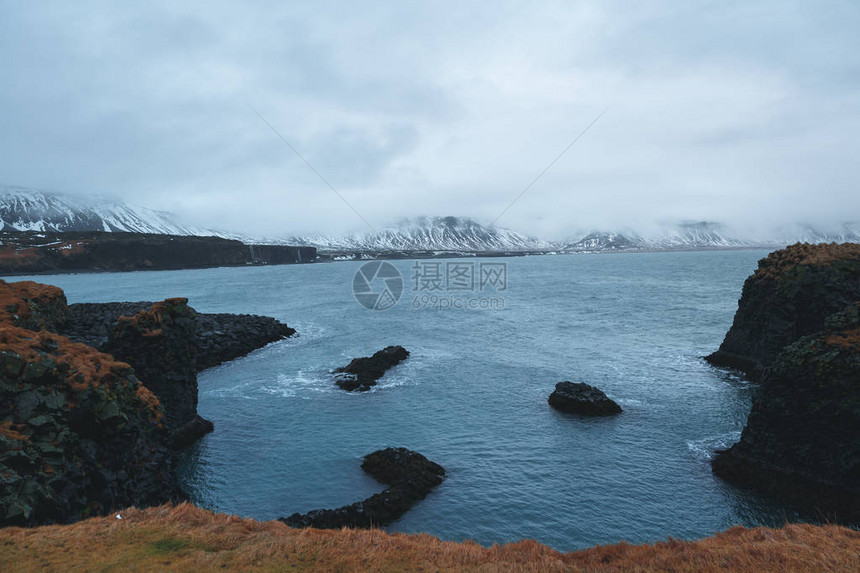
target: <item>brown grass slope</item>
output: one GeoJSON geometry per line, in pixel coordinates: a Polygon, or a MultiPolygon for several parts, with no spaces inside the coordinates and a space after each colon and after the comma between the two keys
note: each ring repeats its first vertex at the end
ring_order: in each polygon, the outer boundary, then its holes
{"type": "Polygon", "coordinates": [[[616,544],[563,554],[531,540],[487,548],[471,543],[444,542],[428,535],[389,534],[378,530],[337,530],[291,529],[278,521],[262,522],[209,512],[189,504],[123,511],[121,520],[113,516],[94,518],[71,525],[0,529],[0,571],[393,571],[593,571],[597,572],[626,571],[860,571],[860,532],[832,525],[791,524],[779,529],[736,527],[715,536],[692,542],[671,540],[650,545],[616,544]]]}

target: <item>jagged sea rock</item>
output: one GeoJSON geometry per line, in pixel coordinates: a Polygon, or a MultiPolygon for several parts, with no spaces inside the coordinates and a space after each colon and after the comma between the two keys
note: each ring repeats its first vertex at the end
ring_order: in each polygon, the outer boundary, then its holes
{"type": "Polygon", "coordinates": [[[771,253],[760,261],[757,270],[745,281],[733,323],[719,349],[705,358],[712,364],[740,369],[753,379],[759,378],[765,369],[772,364],[782,349],[800,338],[823,330],[825,317],[840,311],[860,298],[860,245],[851,243],[810,245],[799,243],[771,253]]]}
{"type": "Polygon", "coordinates": [[[338,386],[347,391],[366,391],[377,384],[377,380],[384,375],[387,370],[397,365],[409,356],[409,352],[401,346],[388,346],[369,357],[365,357],[353,359],[348,365],[334,371],[336,375],[335,381],[338,386]]]}
{"type": "Polygon", "coordinates": [[[615,402],[606,396],[604,392],[594,387],[584,383],[576,383],[565,381],[556,384],[555,389],[547,400],[551,406],[559,411],[592,416],[600,416],[617,414],[622,412],[622,408],[615,402]]]}
{"type": "Polygon", "coordinates": [[[418,501],[424,498],[445,479],[446,472],[443,467],[429,460],[419,453],[403,448],[388,448],[366,455],[361,468],[389,488],[362,501],[336,509],[321,509],[302,514],[296,513],[280,520],[292,527],[311,527],[325,529],[332,529],[345,527],[364,528],[383,526],[399,518],[418,501]]]}

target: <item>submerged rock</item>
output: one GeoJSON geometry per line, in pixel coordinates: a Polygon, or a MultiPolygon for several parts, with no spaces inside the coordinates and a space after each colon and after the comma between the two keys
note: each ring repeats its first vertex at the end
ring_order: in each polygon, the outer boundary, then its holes
{"type": "Polygon", "coordinates": [[[334,371],[336,375],[335,381],[338,386],[347,391],[366,391],[377,384],[377,380],[384,375],[387,370],[397,365],[409,356],[409,352],[401,346],[389,346],[368,357],[354,359],[346,366],[334,371]]]}
{"type": "Polygon", "coordinates": [[[328,529],[347,527],[364,528],[383,526],[399,518],[418,501],[424,498],[444,480],[446,472],[443,467],[429,460],[425,456],[405,448],[387,448],[366,455],[362,464],[362,469],[380,482],[389,486],[387,489],[362,501],[336,509],[321,509],[302,514],[296,513],[280,520],[292,527],[310,527],[328,529]]]}
{"type": "Polygon", "coordinates": [[[826,317],[840,311],[860,298],[860,245],[851,243],[810,245],[799,243],[771,253],[760,261],[757,270],[745,281],[733,323],[719,349],[705,359],[712,364],[739,369],[755,380],[760,378],[765,369],[771,365],[783,349],[800,338],[823,330],[826,317]]]}
{"type": "Polygon", "coordinates": [[[555,389],[547,400],[551,406],[559,411],[584,415],[595,416],[610,415],[622,412],[621,406],[606,396],[604,392],[594,387],[584,383],[574,383],[565,381],[557,383],[555,389]]]}

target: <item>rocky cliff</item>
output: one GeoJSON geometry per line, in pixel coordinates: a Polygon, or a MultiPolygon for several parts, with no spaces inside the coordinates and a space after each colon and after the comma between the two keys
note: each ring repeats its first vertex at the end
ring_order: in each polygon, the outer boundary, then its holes
{"type": "Polygon", "coordinates": [[[238,356],[295,331],[271,318],[246,315],[209,315],[201,334],[197,314],[181,297],[156,303],[109,303],[102,305],[67,305],[62,289],[32,282],[7,283],[0,279],[0,525],[67,522],[129,506],[147,506],[184,498],[174,475],[173,449],[185,446],[212,429],[212,424],[197,415],[197,356],[202,346],[207,365],[238,356]],[[100,350],[73,340],[57,331],[98,346],[100,350]]]}
{"type": "Polygon", "coordinates": [[[146,506],[183,498],[176,480],[162,406],[154,395],[136,378],[130,366],[96,350],[45,330],[63,320],[65,299],[60,289],[34,283],[9,284],[0,281],[0,484],[0,525],[68,522],[128,505],[146,506]]]}
{"type": "Polygon", "coordinates": [[[771,365],[783,348],[801,337],[821,331],[826,317],[840,311],[860,298],[860,245],[851,243],[810,245],[798,243],[770,254],[759,262],[758,269],[745,281],[734,321],[718,351],[707,357],[708,361],[716,365],[741,369],[754,379],[760,377],[764,369],[771,365]]]}
{"type": "Polygon", "coordinates": [[[190,423],[189,429],[198,428],[211,431],[211,424],[197,419],[198,391],[196,369],[196,312],[188,306],[186,298],[173,298],[158,303],[129,317],[121,316],[103,348],[115,357],[132,365],[138,375],[163,404],[165,413],[165,423],[169,429],[186,434],[183,428],[190,423]]]}
{"type": "Polygon", "coordinates": [[[740,441],[729,449],[717,453],[713,461],[714,473],[730,481],[769,493],[823,517],[854,522],[860,521],[860,306],[860,245],[795,245],[765,258],[754,275],[746,282],[735,321],[723,347],[730,347],[734,367],[746,362],[746,368],[760,377],[760,385],[740,441]]]}

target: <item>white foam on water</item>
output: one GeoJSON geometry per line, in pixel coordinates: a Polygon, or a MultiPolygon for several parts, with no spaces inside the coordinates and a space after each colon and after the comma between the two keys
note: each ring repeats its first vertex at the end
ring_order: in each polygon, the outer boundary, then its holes
{"type": "Polygon", "coordinates": [[[287,398],[296,397],[306,399],[312,398],[323,392],[330,392],[333,388],[333,382],[326,372],[314,368],[314,370],[300,370],[294,374],[278,374],[277,379],[274,383],[260,387],[258,391],[271,395],[287,398]]]}
{"type": "Polygon", "coordinates": [[[686,442],[689,450],[697,459],[708,460],[712,459],[715,451],[728,448],[739,440],[741,435],[741,431],[735,431],[715,436],[711,436],[697,440],[691,440],[686,442]]]}
{"type": "Polygon", "coordinates": [[[206,395],[221,398],[235,398],[252,399],[256,398],[252,394],[252,382],[244,382],[236,385],[224,388],[205,390],[200,390],[199,392],[206,395]]]}

